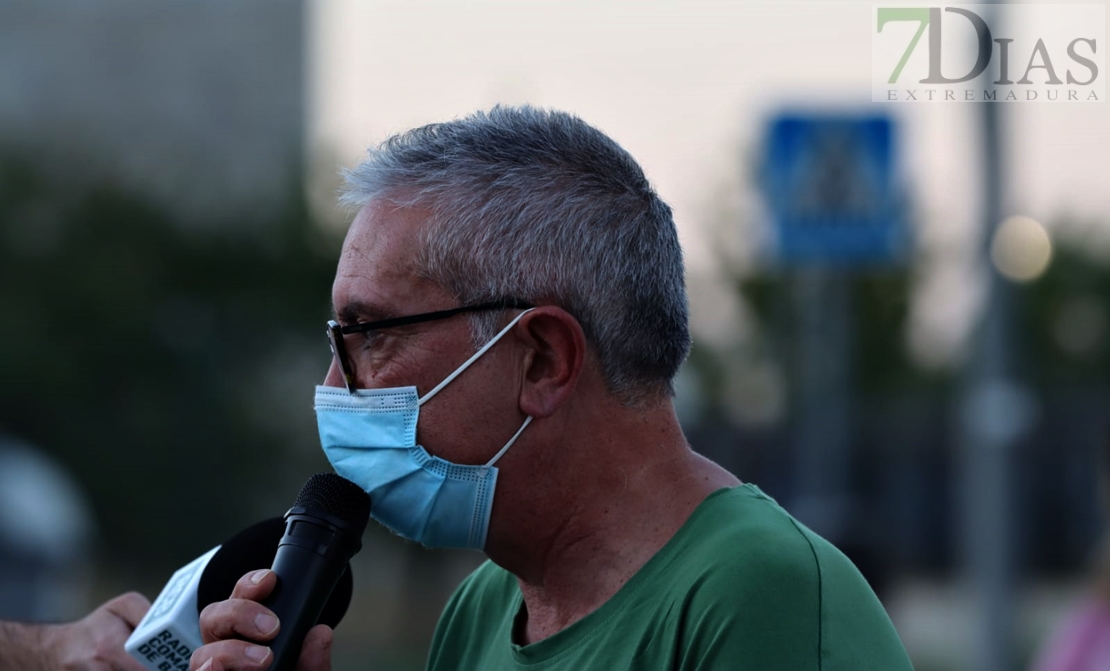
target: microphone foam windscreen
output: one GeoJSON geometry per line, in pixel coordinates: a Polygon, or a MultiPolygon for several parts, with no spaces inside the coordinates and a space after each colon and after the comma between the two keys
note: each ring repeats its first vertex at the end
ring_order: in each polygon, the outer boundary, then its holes
{"type": "Polygon", "coordinates": [[[292,507],[314,508],[335,517],[349,525],[355,534],[360,537],[364,531],[368,521],[371,504],[369,495],[359,486],[334,473],[317,473],[310,477],[303,486],[295,502],[292,507]]]}
{"type": "MultiPolygon", "coordinates": [[[[197,611],[198,615],[208,604],[228,599],[239,579],[249,571],[270,567],[273,563],[279,543],[285,531],[284,518],[274,517],[259,522],[245,529],[226,541],[208,563],[201,576],[197,589],[197,611]]],[[[334,628],[343,618],[349,606],[353,590],[353,581],[349,563],[320,615],[318,622],[334,628]]]]}

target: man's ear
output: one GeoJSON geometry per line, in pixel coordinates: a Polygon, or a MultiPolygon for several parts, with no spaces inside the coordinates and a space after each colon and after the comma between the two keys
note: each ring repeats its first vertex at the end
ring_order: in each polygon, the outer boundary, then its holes
{"type": "Polygon", "coordinates": [[[566,402],[577,386],[587,354],[586,340],[580,324],[570,313],[556,306],[545,305],[535,308],[523,316],[516,326],[517,336],[526,348],[520,402],[520,411],[531,416],[540,418],[552,416],[562,404],[566,402]]]}

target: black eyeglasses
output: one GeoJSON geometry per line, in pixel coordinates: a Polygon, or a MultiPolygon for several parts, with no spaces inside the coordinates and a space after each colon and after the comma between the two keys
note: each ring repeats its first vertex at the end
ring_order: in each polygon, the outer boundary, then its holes
{"type": "Polygon", "coordinates": [[[354,367],[346,349],[344,336],[355,333],[365,333],[395,327],[445,319],[461,313],[489,310],[510,309],[527,309],[535,306],[525,302],[509,300],[509,301],[491,302],[407,316],[374,321],[354,323],[344,326],[333,320],[327,321],[329,343],[334,357],[337,362],[348,391],[354,393],[356,380],[354,367]]]}

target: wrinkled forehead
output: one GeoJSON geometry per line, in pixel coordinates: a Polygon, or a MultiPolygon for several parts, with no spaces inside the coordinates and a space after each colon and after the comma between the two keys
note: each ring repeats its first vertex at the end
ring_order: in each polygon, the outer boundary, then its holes
{"type": "Polygon", "coordinates": [[[380,305],[385,312],[392,311],[391,305],[422,303],[423,295],[429,292],[431,283],[420,277],[416,270],[417,256],[420,250],[421,236],[427,217],[426,212],[410,207],[402,208],[385,201],[373,201],[361,209],[355,217],[345,239],[337,268],[333,289],[333,302],[340,317],[347,304],[380,305]]]}
{"type": "Polygon", "coordinates": [[[421,234],[426,225],[426,216],[423,211],[409,207],[402,208],[385,201],[375,200],[360,209],[349,228],[344,241],[339,263],[341,271],[369,265],[382,272],[394,272],[411,271],[418,253],[421,234]]]}

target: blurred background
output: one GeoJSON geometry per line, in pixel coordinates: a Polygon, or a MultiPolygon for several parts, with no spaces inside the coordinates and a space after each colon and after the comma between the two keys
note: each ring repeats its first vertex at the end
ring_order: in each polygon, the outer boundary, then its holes
{"type": "MultiPolygon", "coordinates": [[[[322,323],[329,318],[331,276],[349,216],[333,205],[341,169],[391,133],[503,103],[526,103],[572,111],[612,136],[635,156],[674,211],[686,253],[695,347],[679,378],[676,404],[693,447],[760,487],[854,558],[883,600],[919,671],[1027,669],[1074,610],[1100,590],[1110,429],[1110,116],[1105,103],[871,103],[872,5],[818,1],[388,2],[369,0],[205,0],[152,3],[135,0],[1,0],[0,28],[0,619],[72,619],[124,589],[156,596],[173,571],[253,521],[285,512],[308,474],[326,468],[317,439],[311,397],[330,360],[322,323]],[[841,231],[809,244],[812,227],[841,231]]],[[[421,669],[436,618],[450,591],[482,558],[476,553],[422,550],[372,527],[355,562],[356,600],[337,634],[336,669],[421,669]]]]}

